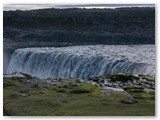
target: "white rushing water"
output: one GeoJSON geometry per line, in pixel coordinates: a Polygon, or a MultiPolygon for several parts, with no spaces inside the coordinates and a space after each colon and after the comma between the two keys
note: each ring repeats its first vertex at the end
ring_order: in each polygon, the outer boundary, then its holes
{"type": "Polygon", "coordinates": [[[83,79],[87,79],[91,76],[99,76],[103,75],[107,73],[119,73],[119,72],[135,74],[144,74],[155,75],[155,45],[139,45],[135,46],[121,45],[90,45],[88,46],[74,46],[70,47],[50,48],[29,48],[19,49],[15,50],[11,57],[7,72],[9,74],[16,72],[21,72],[33,75],[40,78],[59,77],[79,78],[83,79]]]}

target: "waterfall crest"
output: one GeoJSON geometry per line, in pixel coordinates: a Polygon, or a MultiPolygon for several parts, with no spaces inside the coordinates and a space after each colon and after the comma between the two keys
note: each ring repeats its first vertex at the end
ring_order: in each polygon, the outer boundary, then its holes
{"type": "Polygon", "coordinates": [[[97,45],[93,46],[76,46],[72,47],[50,48],[30,48],[18,49],[14,51],[11,57],[9,65],[7,70],[7,74],[10,74],[16,72],[21,72],[33,75],[34,76],[41,78],[58,77],[63,77],[76,78],[87,79],[91,76],[99,76],[103,75],[107,73],[119,73],[119,72],[135,74],[148,74],[153,75],[155,71],[154,65],[155,59],[154,55],[155,55],[154,47],[150,47],[150,49],[149,50],[147,46],[138,46],[140,47],[132,46],[116,46],[100,45],[97,45]],[[144,54],[148,55],[148,51],[150,53],[148,57],[144,54]]]}

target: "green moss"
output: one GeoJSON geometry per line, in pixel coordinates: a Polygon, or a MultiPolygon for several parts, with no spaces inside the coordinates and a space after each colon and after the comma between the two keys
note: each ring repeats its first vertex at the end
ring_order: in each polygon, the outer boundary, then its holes
{"type": "Polygon", "coordinates": [[[58,89],[57,92],[62,92],[60,93],[68,92],[66,90],[62,88],[63,89],[58,89]]]}
{"type": "Polygon", "coordinates": [[[12,77],[10,78],[3,78],[3,87],[5,88],[10,87],[10,88],[14,87],[18,87],[23,85],[24,84],[22,80],[21,79],[17,79],[17,78],[12,77]]]}
{"type": "Polygon", "coordinates": [[[19,93],[15,92],[12,91],[9,96],[12,98],[18,98],[19,97],[19,93]]]}
{"type": "Polygon", "coordinates": [[[97,87],[93,85],[88,83],[83,83],[81,86],[82,88],[90,90],[93,90],[97,87]]]}
{"type": "Polygon", "coordinates": [[[70,91],[71,93],[80,94],[87,93],[91,93],[91,90],[86,89],[82,88],[75,88],[70,91]]]}
{"type": "MultiPolygon", "coordinates": [[[[23,85],[23,83],[19,81],[14,81],[14,86],[6,87],[4,89],[4,107],[7,112],[11,115],[16,116],[43,116],[62,115],[69,116],[73,115],[78,116],[83,115],[92,115],[97,116],[101,115],[118,116],[129,115],[127,116],[140,115],[155,115],[155,101],[146,95],[142,95],[142,97],[146,99],[137,98],[135,99],[138,99],[138,103],[131,105],[122,104],[120,101],[127,97],[124,95],[117,94],[111,95],[107,95],[101,94],[100,89],[99,87],[90,84],[82,83],[81,85],[77,86],[73,86],[70,84],[62,85],[61,87],[49,85],[41,84],[40,83],[38,88],[30,88],[27,90],[23,92],[28,93],[33,93],[29,96],[28,96],[23,97],[18,95],[20,94],[15,92],[17,89],[23,85]],[[73,94],[71,94],[71,90],[72,91],[76,92],[73,94]],[[60,90],[64,90],[66,92],[64,92],[60,90]],[[79,94],[75,93],[79,91],[79,94]],[[57,91],[59,90],[60,92],[57,91]]],[[[154,93],[150,91],[149,95],[154,95],[154,93]]],[[[135,97],[139,95],[134,93],[132,95],[135,97]]]]}
{"type": "Polygon", "coordinates": [[[3,85],[4,88],[14,86],[16,85],[14,83],[13,80],[4,80],[3,85]]]}
{"type": "Polygon", "coordinates": [[[20,92],[23,93],[32,93],[33,89],[34,88],[28,88],[22,91],[20,92]]]}
{"type": "Polygon", "coordinates": [[[144,93],[139,93],[133,94],[133,97],[136,99],[153,99],[154,101],[155,97],[155,93],[153,92],[144,92],[146,93],[142,92],[144,93]]]}
{"type": "Polygon", "coordinates": [[[100,88],[94,85],[86,83],[84,83],[80,86],[83,88],[92,92],[93,95],[100,95],[101,93],[101,92],[100,88]]]}

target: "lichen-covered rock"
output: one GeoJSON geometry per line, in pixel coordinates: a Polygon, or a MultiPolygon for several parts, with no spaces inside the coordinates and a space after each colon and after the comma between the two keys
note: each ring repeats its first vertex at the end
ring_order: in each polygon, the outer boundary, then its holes
{"type": "Polygon", "coordinates": [[[129,95],[125,90],[121,88],[107,87],[102,87],[101,90],[103,94],[108,94],[106,95],[115,94],[119,94],[128,95],[129,97],[129,95]]]}

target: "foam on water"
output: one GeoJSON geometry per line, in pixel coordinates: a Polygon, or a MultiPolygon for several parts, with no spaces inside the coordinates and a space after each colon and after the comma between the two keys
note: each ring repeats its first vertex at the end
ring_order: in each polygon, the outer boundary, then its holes
{"type": "Polygon", "coordinates": [[[53,48],[55,47],[49,48],[29,48],[19,49],[15,50],[11,57],[7,72],[9,74],[16,72],[21,72],[29,74],[36,76],[40,78],[59,77],[79,78],[83,79],[87,79],[91,76],[99,76],[103,75],[107,73],[118,73],[120,72],[136,74],[144,74],[155,75],[155,45],[141,45],[135,46],[119,45],[113,46],[115,45],[91,45],[89,46],[77,46],[67,47],[53,48]]]}

